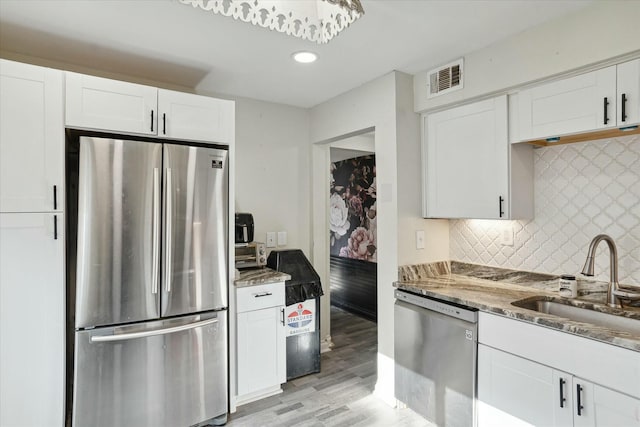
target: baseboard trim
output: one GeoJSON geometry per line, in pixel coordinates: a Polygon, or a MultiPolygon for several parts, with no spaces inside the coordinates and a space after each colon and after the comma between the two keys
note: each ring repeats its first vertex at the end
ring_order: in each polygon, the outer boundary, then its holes
{"type": "Polygon", "coordinates": [[[334,345],[332,341],[330,334],[329,336],[325,337],[321,342],[320,353],[323,353],[331,351],[334,345]]]}

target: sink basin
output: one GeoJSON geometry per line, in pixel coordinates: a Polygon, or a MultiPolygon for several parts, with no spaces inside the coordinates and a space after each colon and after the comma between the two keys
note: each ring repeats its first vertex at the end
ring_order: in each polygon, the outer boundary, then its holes
{"type": "Polygon", "coordinates": [[[589,304],[589,307],[581,307],[572,305],[570,301],[549,297],[539,296],[513,302],[512,305],[542,313],[549,314],[568,319],[574,321],[587,323],[606,328],[627,332],[640,336],[640,318],[628,317],[628,314],[621,310],[611,309],[605,306],[600,306],[589,304]]]}

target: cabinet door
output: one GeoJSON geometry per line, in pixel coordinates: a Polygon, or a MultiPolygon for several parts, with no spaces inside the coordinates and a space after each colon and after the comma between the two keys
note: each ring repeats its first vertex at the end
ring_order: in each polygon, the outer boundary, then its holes
{"type": "Polygon", "coordinates": [[[557,410],[558,404],[556,392],[557,385],[554,379],[554,370],[548,367],[480,344],[478,348],[478,426],[501,426],[510,427],[535,425],[540,426],[572,426],[571,410],[563,411],[557,410]]]}
{"type": "Polygon", "coordinates": [[[519,140],[531,140],[615,127],[616,123],[616,66],[611,66],[603,69],[545,84],[519,92],[518,97],[518,118],[519,140]]]}
{"type": "Polygon", "coordinates": [[[65,289],[63,267],[63,257],[64,243],[62,214],[28,213],[1,213],[0,218],[0,337],[2,344],[0,348],[0,421],[1,426],[62,426],[64,422],[65,314],[65,289]],[[58,234],[56,240],[54,234],[54,215],[58,224],[58,234]]]}
{"type": "Polygon", "coordinates": [[[159,89],[158,94],[159,120],[158,135],[169,138],[212,142],[229,144],[233,141],[234,121],[234,102],[225,100],[185,93],[159,89]]]}
{"type": "Polygon", "coordinates": [[[238,314],[238,394],[243,395],[276,386],[286,381],[286,366],[282,365],[286,362],[286,346],[284,334],[284,327],[281,321],[284,307],[278,306],[238,314]]]}
{"type": "Polygon", "coordinates": [[[609,427],[640,427],[640,400],[587,381],[579,378],[574,378],[575,387],[582,386],[581,403],[583,407],[579,416],[575,410],[574,421],[576,427],[588,426],[609,427]]]}
{"type": "Polygon", "coordinates": [[[475,218],[496,219],[509,217],[508,184],[508,154],[507,99],[505,95],[492,99],[458,107],[426,116],[426,145],[425,150],[426,160],[425,211],[427,217],[450,218],[475,218]]]}
{"type": "Polygon", "coordinates": [[[617,123],[619,127],[632,125],[640,122],[640,59],[639,59],[617,65],[617,91],[618,95],[617,100],[618,104],[617,111],[617,123]]]}
{"type": "Polygon", "coordinates": [[[109,131],[150,135],[156,135],[158,126],[157,108],[157,88],[131,83],[68,72],[66,72],[66,123],[68,127],[104,130],[109,131]]]}
{"type": "Polygon", "coordinates": [[[0,59],[0,212],[26,212],[61,211],[63,207],[64,145],[63,100],[62,71],[54,70],[0,59]]]}

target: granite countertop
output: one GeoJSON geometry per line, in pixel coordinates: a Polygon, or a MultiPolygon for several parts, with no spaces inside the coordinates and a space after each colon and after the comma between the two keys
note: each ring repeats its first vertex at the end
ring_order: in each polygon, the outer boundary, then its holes
{"type": "Polygon", "coordinates": [[[236,287],[245,287],[273,283],[284,282],[292,278],[289,274],[276,271],[266,267],[261,268],[253,268],[240,270],[238,275],[237,275],[234,283],[236,287]]]}
{"type": "MultiPolygon", "coordinates": [[[[597,326],[530,310],[512,305],[512,302],[535,296],[560,297],[557,291],[557,276],[502,269],[456,262],[443,262],[414,266],[404,266],[400,268],[399,275],[400,280],[393,285],[397,288],[479,309],[482,311],[513,318],[640,352],[640,336],[627,332],[597,326]]],[[[606,298],[606,283],[598,282],[580,282],[578,298],[564,300],[571,305],[609,312],[640,320],[640,307],[624,307],[624,311],[607,307],[604,303],[606,298]]]]}

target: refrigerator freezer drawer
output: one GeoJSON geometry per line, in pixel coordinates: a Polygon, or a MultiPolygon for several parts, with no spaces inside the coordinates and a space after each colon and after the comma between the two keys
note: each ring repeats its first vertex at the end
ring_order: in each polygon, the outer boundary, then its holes
{"type": "Polygon", "coordinates": [[[131,427],[190,426],[226,413],[228,404],[227,391],[227,311],[220,311],[198,315],[114,328],[103,328],[76,332],[76,362],[74,372],[73,425],[79,427],[90,426],[94,427],[107,426],[131,427]]]}

